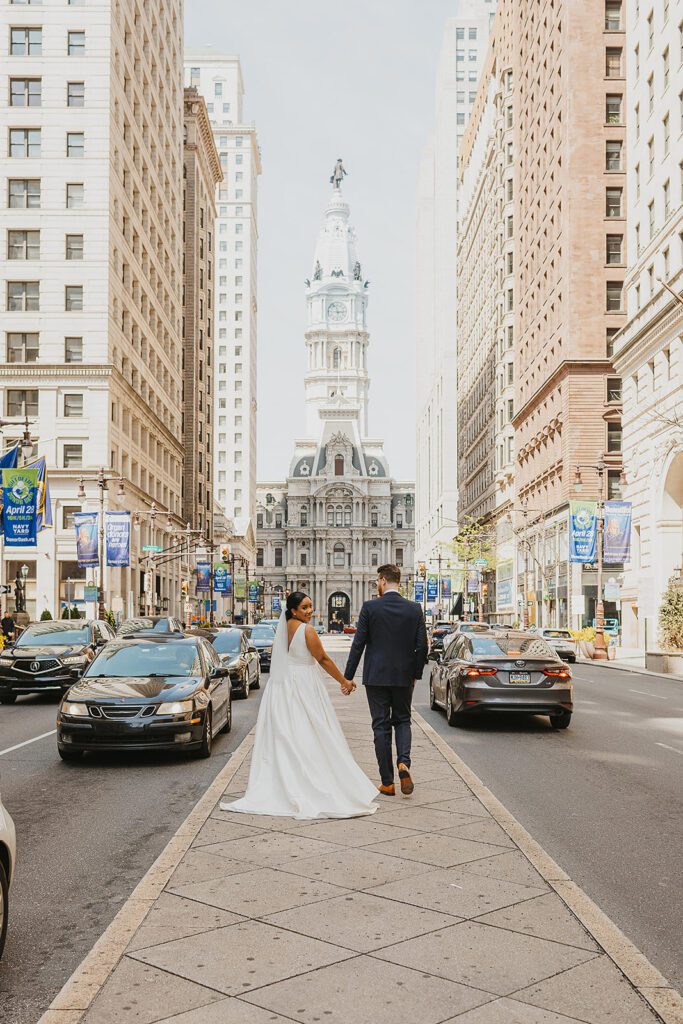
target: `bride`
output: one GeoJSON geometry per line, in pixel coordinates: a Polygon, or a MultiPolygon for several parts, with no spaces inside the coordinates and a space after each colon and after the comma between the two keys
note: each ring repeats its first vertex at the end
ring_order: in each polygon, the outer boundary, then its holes
{"type": "Polygon", "coordinates": [[[325,651],[316,632],[310,624],[313,609],[311,599],[300,591],[289,595],[278,625],[272,651],[270,677],[260,704],[246,794],[234,803],[221,803],[221,810],[298,818],[342,818],[373,814],[377,808],[372,802],[379,792],[354,760],[326,689],[322,669],[338,682],[343,693],[349,695],[355,688],[342,674],[325,651]]]}

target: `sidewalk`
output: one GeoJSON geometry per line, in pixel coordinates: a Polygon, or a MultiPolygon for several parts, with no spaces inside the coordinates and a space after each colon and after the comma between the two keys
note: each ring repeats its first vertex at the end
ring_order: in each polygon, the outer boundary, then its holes
{"type": "Polygon", "coordinates": [[[649,670],[644,668],[644,659],[617,659],[609,661],[595,660],[590,658],[578,657],[577,664],[595,666],[597,667],[655,677],[661,679],[674,680],[683,681],[683,675],[676,673],[666,673],[649,670]]]}
{"type": "MultiPolygon", "coordinates": [[[[42,1019],[42,1024],[292,1024],[397,1024],[643,1024],[683,1022],[683,1002],[667,983],[537,845],[425,722],[416,714],[413,763],[416,788],[413,797],[380,798],[375,816],[353,820],[308,822],[224,813],[217,807],[222,793],[236,798],[245,788],[252,737],[245,741],[42,1019]]],[[[367,709],[362,699],[334,699],[354,755],[374,780],[376,771],[367,709]]]]}

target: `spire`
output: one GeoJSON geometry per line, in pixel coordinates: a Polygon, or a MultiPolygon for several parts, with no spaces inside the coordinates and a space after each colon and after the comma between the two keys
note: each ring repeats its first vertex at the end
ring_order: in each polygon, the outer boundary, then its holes
{"type": "MultiPolygon", "coordinates": [[[[343,197],[341,190],[341,177],[336,179],[334,173],[330,180],[332,184],[332,192],[324,214],[324,221],[318,236],[314,256],[311,280],[317,282],[338,279],[340,283],[362,282],[362,268],[357,255],[355,230],[350,222],[350,207],[343,197]]],[[[344,173],[341,160],[338,165],[344,173]]]]}

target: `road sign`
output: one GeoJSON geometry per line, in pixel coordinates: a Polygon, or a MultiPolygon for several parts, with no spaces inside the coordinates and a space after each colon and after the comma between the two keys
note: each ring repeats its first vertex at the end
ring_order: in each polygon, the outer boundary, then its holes
{"type": "Polygon", "coordinates": [[[84,585],[84,600],[87,602],[97,602],[98,598],[98,586],[84,585]]]}
{"type": "Polygon", "coordinates": [[[488,563],[487,559],[482,558],[474,561],[474,565],[478,568],[482,568],[487,567],[488,563]]]}
{"type": "Polygon", "coordinates": [[[7,594],[11,592],[11,587],[9,584],[5,584],[0,586],[0,594],[7,594]]]}
{"type": "Polygon", "coordinates": [[[610,601],[615,601],[620,599],[621,595],[621,588],[619,582],[614,577],[610,577],[607,581],[604,587],[604,599],[610,601]]]}
{"type": "Polygon", "coordinates": [[[571,614],[576,615],[585,615],[585,595],[581,594],[574,594],[571,598],[571,614]]]}
{"type": "Polygon", "coordinates": [[[142,545],[142,551],[155,552],[160,552],[163,550],[161,546],[157,545],[142,545]]]}

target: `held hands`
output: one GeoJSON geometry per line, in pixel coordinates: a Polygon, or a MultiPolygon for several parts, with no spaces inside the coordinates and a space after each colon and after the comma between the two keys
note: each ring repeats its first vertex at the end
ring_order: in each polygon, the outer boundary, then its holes
{"type": "Polygon", "coordinates": [[[342,693],[346,696],[350,695],[354,691],[356,690],[356,686],[354,682],[349,680],[345,679],[343,683],[340,683],[340,688],[342,693]]]}

